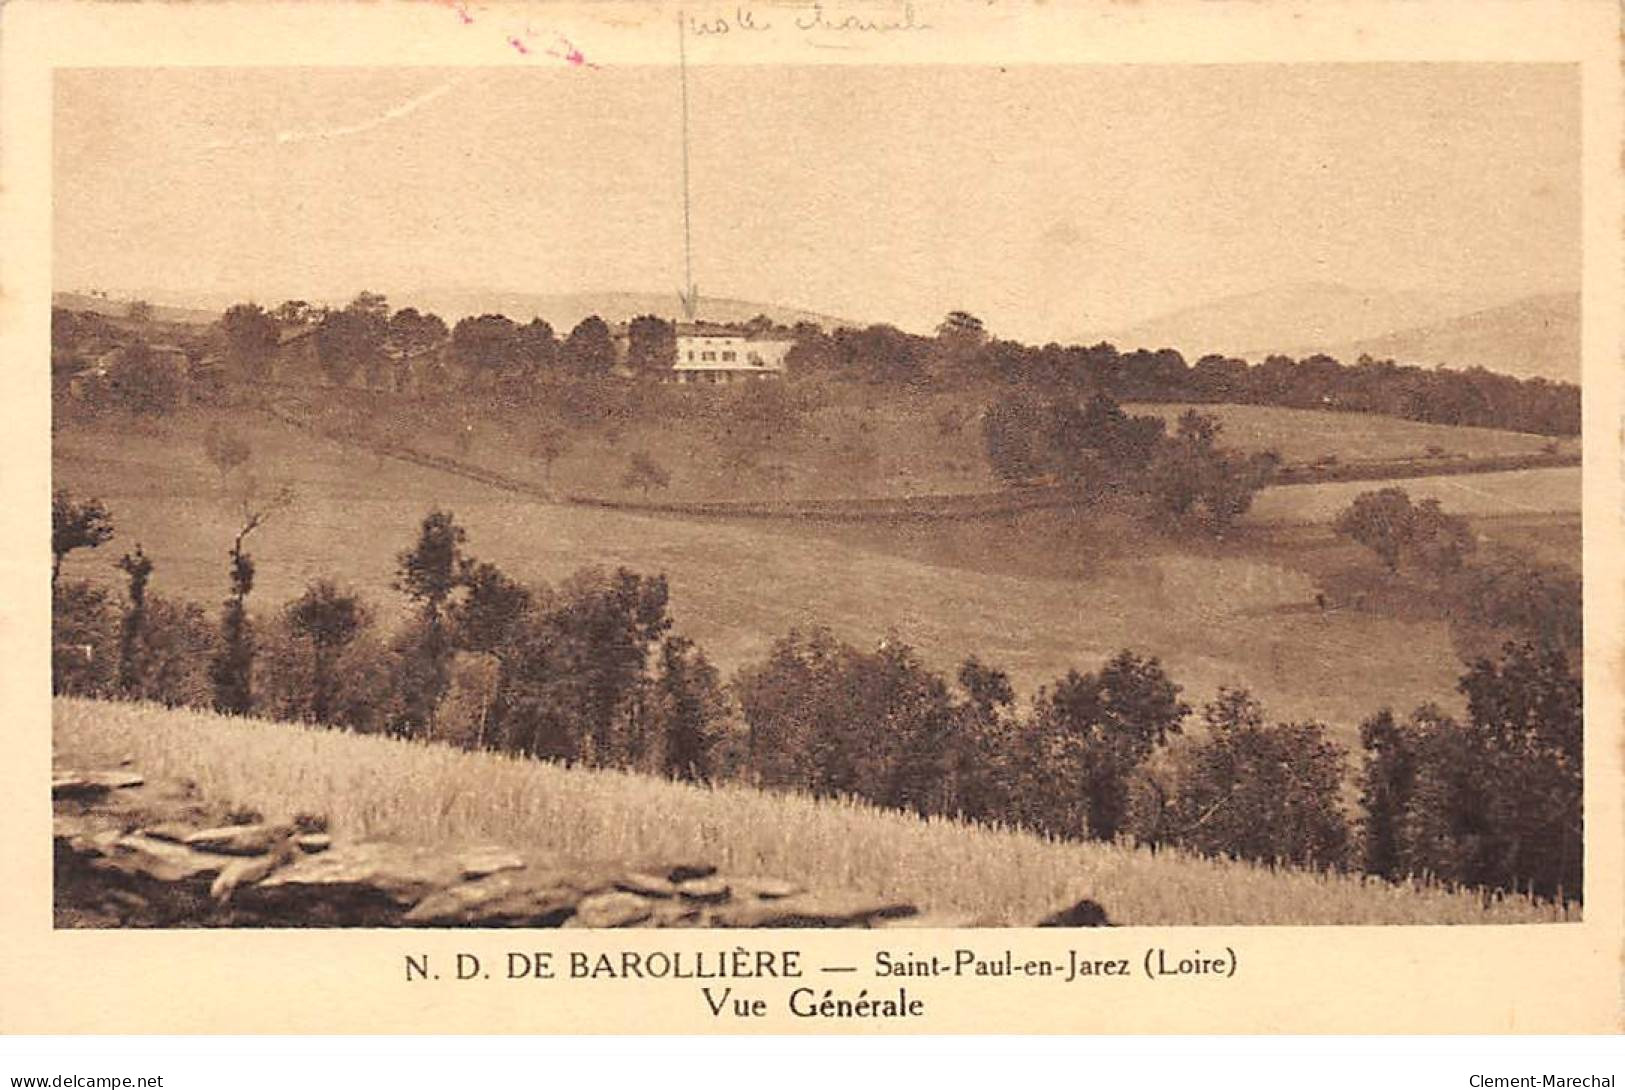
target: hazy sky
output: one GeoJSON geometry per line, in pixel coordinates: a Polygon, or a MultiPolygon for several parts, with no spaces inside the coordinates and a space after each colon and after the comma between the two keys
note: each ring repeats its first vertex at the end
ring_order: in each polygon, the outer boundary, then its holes
{"type": "MultiPolygon", "coordinates": [[[[928,329],[950,308],[973,310],[998,334],[1040,340],[1111,328],[1216,297],[1306,281],[1506,297],[1579,288],[1579,128],[1575,71],[1558,66],[1269,65],[1186,67],[718,67],[690,69],[694,278],[704,292],[928,329]]],[[[56,287],[228,294],[262,299],[347,297],[356,291],[487,286],[517,291],[674,290],[683,280],[680,102],[676,68],[575,68],[66,70],[56,76],[56,287]]]]}

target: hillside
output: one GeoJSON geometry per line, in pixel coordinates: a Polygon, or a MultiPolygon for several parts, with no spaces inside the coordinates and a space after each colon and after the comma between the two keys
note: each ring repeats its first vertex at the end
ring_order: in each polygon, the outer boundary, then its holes
{"type": "MultiPolygon", "coordinates": [[[[575,422],[567,448],[543,475],[527,440],[539,421],[535,409],[492,410],[470,422],[472,430],[431,401],[382,402],[361,391],[333,391],[278,395],[278,410],[336,437],[377,434],[386,409],[393,432],[416,450],[548,487],[557,495],[668,502],[891,499],[938,494],[980,493],[1002,488],[988,466],[976,407],[997,397],[997,391],[879,396],[867,389],[831,389],[812,394],[791,386],[800,417],[780,428],[755,466],[730,465],[731,427],[752,402],[740,389],[723,393],[663,388],[642,393],[637,417],[607,428],[575,422]],[[634,451],[649,455],[670,478],[650,496],[622,479],[634,451]]],[[[1249,405],[1130,403],[1127,412],[1160,415],[1173,426],[1182,412],[1192,408],[1220,419],[1224,444],[1248,451],[1274,450],[1291,466],[1333,461],[1344,464],[1411,459],[1421,462],[1538,454],[1547,449],[1578,453],[1578,442],[1502,430],[1435,425],[1379,415],[1249,405]]]]}
{"type": "MultiPolygon", "coordinates": [[[[772,641],[794,628],[824,624],[859,647],[890,633],[916,647],[928,665],[950,672],[970,654],[1006,669],[1023,695],[1074,669],[1091,669],[1124,646],[1159,656],[1193,702],[1208,701],[1222,684],[1247,684],[1275,716],[1325,720],[1352,746],[1359,721],[1377,709],[1440,701],[1453,706],[1459,665],[1446,623],[1350,612],[1327,617],[1314,608],[1315,582],[1286,557],[1255,552],[1245,542],[1201,553],[1108,521],[1041,512],[989,523],[875,526],[851,531],[764,522],[698,521],[553,505],[322,441],[256,416],[222,417],[191,413],[145,431],[75,424],[57,433],[52,467],[58,484],[108,503],[119,535],[111,545],[68,558],[63,577],[121,585],[112,561],[138,541],[156,564],[153,591],[209,604],[226,594],[226,551],[237,527],[235,508],[203,453],[203,436],[215,418],[246,436],[262,480],[292,484],[298,502],[255,533],[255,609],[274,611],[323,574],[362,591],[389,626],[405,616],[406,602],[391,586],[397,552],[408,545],[423,514],[435,505],[453,509],[474,553],[522,580],[556,582],[588,564],[669,575],[674,617],[726,674],[765,655],[772,641]]],[[[613,483],[622,467],[618,461],[598,470],[613,483]]]]}
{"type": "Polygon", "coordinates": [[[321,815],[335,839],[387,840],[411,844],[508,843],[578,861],[689,858],[701,850],[725,873],[774,875],[814,888],[834,886],[884,900],[905,900],[995,924],[1030,921],[1086,895],[1105,907],[1113,922],[1126,925],[1405,924],[1546,922],[1564,918],[1561,909],[1516,895],[1496,899],[1419,884],[1393,886],[1340,876],[1199,859],[1166,849],[1155,853],[1114,845],[1066,842],[946,820],[925,820],[841,800],[820,801],[731,785],[700,788],[633,774],[586,770],[371,736],[147,706],[60,699],[53,704],[53,744],[59,761],[83,767],[139,767],[147,776],[192,780],[202,801],[253,810],[276,822],[300,813],[321,815]]]}
{"type": "Polygon", "coordinates": [[[1426,325],[1319,349],[1343,361],[1353,361],[1363,354],[1408,363],[1464,369],[1475,366],[1518,377],[1578,383],[1581,376],[1579,296],[1568,293],[1535,296],[1426,325]]]}
{"type": "Polygon", "coordinates": [[[1489,428],[1462,427],[1428,423],[1375,414],[1298,409],[1264,405],[1131,403],[1125,410],[1135,414],[1156,414],[1166,419],[1172,431],[1181,413],[1192,409],[1218,418],[1222,425],[1221,442],[1247,451],[1272,450],[1281,455],[1287,465],[1309,464],[1329,458],[1350,462],[1413,458],[1426,459],[1431,449],[1441,458],[1474,458],[1536,454],[1549,448],[1576,455],[1581,451],[1579,441],[1489,428]]]}
{"type": "MultiPolygon", "coordinates": [[[[54,306],[73,311],[93,313],[116,318],[125,318],[132,298],[106,298],[73,292],[60,291],[53,293],[52,302],[54,306]]],[[[153,319],[158,322],[194,325],[207,325],[219,319],[222,311],[153,303],[153,319]]]]}
{"type": "MultiPolygon", "coordinates": [[[[647,313],[675,321],[686,317],[676,292],[537,293],[472,288],[407,290],[385,293],[393,307],[410,306],[438,314],[450,324],[462,317],[496,312],[523,323],[540,316],[563,335],[582,319],[595,314],[609,322],[623,322],[647,313]]],[[[109,298],[60,290],[52,295],[55,306],[119,317],[125,316],[131,297],[153,300],[156,320],[205,325],[217,320],[227,305],[240,300],[213,293],[199,293],[184,305],[175,303],[173,293],[165,293],[163,302],[154,301],[158,295],[109,298]]],[[[827,330],[863,323],[795,307],[726,298],[714,298],[701,294],[697,317],[711,322],[745,322],[762,313],[777,323],[790,326],[802,321],[814,322],[827,330]]],[[[342,306],[348,299],[311,299],[312,303],[342,306]]],[[[259,298],[260,305],[273,306],[281,299],[259,298]]]]}
{"type": "Polygon", "coordinates": [[[1256,361],[1273,352],[1292,353],[1301,346],[1349,343],[1442,321],[1482,308],[1485,300],[1451,293],[1360,289],[1333,283],[1307,283],[1230,296],[1185,308],[1104,335],[1088,334],[1079,337],[1079,344],[1106,339],[1122,349],[1174,347],[1193,361],[1204,354],[1217,353],[1256,361]]]}
{"type": "MultiPolygon", "coordinates": [[[[609,322],[624,322],[646,313],[674,321],[687,318],[676,292],[644,292],[529,293],[491,289],[424,289],[402,291],[390,296],[392,304],[437,313],[451,323],[459,317],[498,312],[522,323],[539,316],[563,334],[584,318],[595,314],[609,322]]],[[[774,321],[789,326],[808,320],[829,329],[861,323],[790,306],[707,296],[702,291],[696,317],[713,322],[744,322],[762,313],[774,321]]]]}

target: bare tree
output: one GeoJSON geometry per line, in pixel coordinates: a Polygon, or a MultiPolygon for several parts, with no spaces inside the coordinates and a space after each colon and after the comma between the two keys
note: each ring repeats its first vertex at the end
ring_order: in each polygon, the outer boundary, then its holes
{"type": "Polygon", "coordinates": [[[232,714],[245,715],[253,708],[252,669],[254,646],[252,627],[246,609],[246,599],[253,587],[255,571],[253,559],[246,549],[247,538],[273,514],[292,505],[294,498],[291,488],[282,485],[262,502],[256,498],[252,477],[245,481],[240,500],[241,522],[228,555],[230,560],[231,594],[224,606],[221,627],[221,644],[210,670],[216,710],[232,714]]]}

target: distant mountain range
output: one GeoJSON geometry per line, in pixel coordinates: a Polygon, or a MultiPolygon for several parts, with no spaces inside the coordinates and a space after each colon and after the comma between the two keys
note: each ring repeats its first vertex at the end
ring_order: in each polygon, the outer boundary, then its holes
{"type": "MultiPolygon", "coordinates": [[[[80,312],[94,313],[117,318],[126,318],[132,300],[125,298],[111,298],[83,293],[58,291],[53,293],[53,306],[80,312]]],[[[210,310],[154,303],[152,318],[161,322],[205,325],[218,319],[223,310],[210,310]]]]}
{"type": "Polygon", "coordinates": [[[1121,348],[1176,348],[1192,360],[1211,352],[1258,361],[1275,352],[1298,358],[1321,351],[1349,363],[1363,353],[1406,363],[1462,369],[1474,366],[1517,376],[1577,382],[1580,374],[1579,303],[1577,294],[1534,295],[1505,304],[1463,294],[1356,289],[1336,284],[1301,284],[1225,298],[1177,311],[1110,334],[1079,339],[1090,342],[1106,339],[1121,348]]]}
{"type": "Polygon", "coordinates": [[[1362,354],[1416,363],[1460,368],[1474,366],[1519,377],[1578,383],[1581,377],[1580,306],[1576,293],[1534,296],[1427,325],[1333,347],[1326,351],[1340,360],[1355,360],[1362,354]]]}
{"type": "MultiPolygon", "coordinates": [[[[460,289],[444,289],[402,293],[390,301],[396,307],[408,305],[436,313],[452,323],[457,317],[496,313],[523,323],[540,316],[562,335],[584,318],[595,314],[609,322],[624,322],[646,313],[674,321],[686,318],[677,293],[629,292],[537,293],[460,289]]],[[[839,327],[856,327],[866,324],[794,307],[727,298],[700,295],[696,317],[713,322],[745,322],[762,313],[777,323],[790,326],[802,321],[815,322],[827,330],[839,327]]]]}
{"type": "MultiPolygon", "coordinates": [[[[451,324],[461,317],[498,313],[522,323],[539,316],[563,335],[584,318],[594,314],[614,324],[648,313],[673,321],[686,317],[676,293],[612,292],[570,293],[534,293],[481,289],[435,289],[388,294],[392,308],[409,306],[437,314],[451,324]]],[[[745,322],[761,313],[784,326],[810,320],[828,329],[865,324],[799,308],[727,298],[700,296],[696,317],[713,322],[745,322]]],[[[154,303],[154,316],[157,320],[205,324],[218,319],[228,305],[243,300],[205,294],[191,297],[154,293],[143,297],[154,303]]],[[[129,298],[112,299],[75,292],[55,292],[54,305],[122,317],[128,312],[129,298]]],[[[309,302],[343,305],[347,300],[313,299],[309,302]]],[[[282,300],[261,299],[260,304],[271,308],[282,300]]]]}

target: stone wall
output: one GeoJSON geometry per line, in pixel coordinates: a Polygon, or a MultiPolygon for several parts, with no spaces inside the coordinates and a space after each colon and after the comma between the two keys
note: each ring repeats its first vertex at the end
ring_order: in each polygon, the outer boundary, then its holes
{"type": "MultiPolygon", "coordinates": [[[[434,848],[383,841],[336,842],[319,818],[303,816],[286,823],[268,823],[257,814],[228,811],[201,799],[187,783],[151,783],[131,768],[109,770],[59,769],[53,776],[55,904],[58,927],[585,927],[973,927],[979,920],[923,913],[918,905],[833,889],[812,890],[772,876],[724,874],[703,860],[655,860],[587,864],[490,843],[434,848]]],[[[1037,922],[1041,926],[1094,926],[1108,923],[1100,907],[1085,899],[1037,922]]]]}

